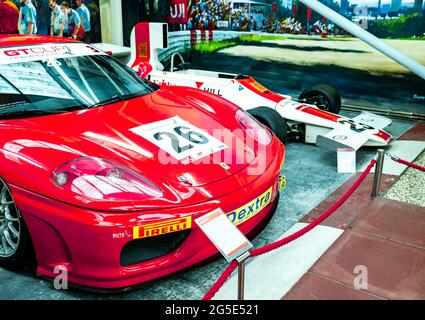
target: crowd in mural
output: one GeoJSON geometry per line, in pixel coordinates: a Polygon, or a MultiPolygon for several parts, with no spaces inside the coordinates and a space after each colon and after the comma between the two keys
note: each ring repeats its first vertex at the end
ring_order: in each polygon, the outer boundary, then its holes
{"type": "MultiPolygon", "coordinates": [[[[100,22],[98,0],[0,0],[0,33],[41,34],[79,39],[88,42],[95,40],[100,41],[100,22]]],[[[188,0],[187,24],[180,25],[178,29],[193,29],[208,30],[221,29],[239,31],[258,31],[274,33],[315,34],[333,33],[338,32],[332,23],[319,20],[315,22],[299,18],[295,13],[289,18],[279,19],[274,6],[270,5],[249,4],[245,1],[213,0],[188,0]]]]}
{"type": "Polygon", "coordinates": [[[218,28],[218,21],[228,21],[230,12],[229,2],[225,0],[194,0],[189,7],[188,18],[188,29],[199,29],[212,30],[218,28]]]}
{"type": "Polygon", "coordinates": [[[93,1],[77,0],[73,3],[72,1],[43,0],[22,0],[18,1],[6,0],[0,0],[0,34],[39,34],[77,39],[87,42],[92,40],[93,29],[97,27],[94,21],[98,20],[98,9],[96,5],[93,1]]]}
{"type": "Polygon", "coordinates": [[[228,29],[236,31],[260,31],[272,33],[311,34],[326,34],[338,31],[332,23],[320,20],[314,21],[302,21],[295,16],[282,19],[277,19],[272,6],[267,7],[255,6],[242,3],[238,5],[236,0],[232,3],[227,0],[191,0],[189,4],[187,29],[209,30],[220,29],[228,29]]]}
{"type": "Polygon", "coordinates": [[[327,22],[319,20],[312,22],[303,23],[294,17],[290,18],[286,18],[279,21],[277,20],[272,23],[266,27],[264,31],[271,33],[299,34],[305,34],[309,35],[313,34],[317,35],[332,34],[341,34],[345,32],[337,27],[331,22],[327,22]]]}

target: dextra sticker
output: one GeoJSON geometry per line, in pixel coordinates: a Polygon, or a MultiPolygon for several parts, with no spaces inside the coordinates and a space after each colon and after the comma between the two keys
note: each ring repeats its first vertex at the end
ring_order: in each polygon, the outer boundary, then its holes
{"type": "Polygon", "coordinates": [[[191,228],[192,222],[191,217],[187,217],[185,218],[181,218],[169,220],[162,222],[147,224],[146,225],[133,227],[133,239],[137,239],[151,237],[181,231],[186,230],[191,228]]]}
{"type": "Polygon", "coordinates": [[[206,132],[184,120],[177,116],[175,117],[129,129],[134,133],[144,138],[157,146],[161,149],[169,154],[177,160],[189,159],[195,161],[214,153],[229,147],[206,132]]]}
{"type": "Polygon", "coordinates": [[[231,222],[237,225],[241,224],[251,218],[257,214],[271,202],[273,187],[270,187],[269,189],[258,197],[248,203],[233,211],[227,214],[227,216],[231,222]]]}
{"type": "Polygon", "coordinates": [[[78,43],[73,43],[71,44],[41,45],[27,46],[15,47],[11,47],[0,49],[0,64],[5,64],[36,61],[61,58],[65,58],[77,56],[100,55],[105,55],[104,53],[89,45],[78,43]]]}

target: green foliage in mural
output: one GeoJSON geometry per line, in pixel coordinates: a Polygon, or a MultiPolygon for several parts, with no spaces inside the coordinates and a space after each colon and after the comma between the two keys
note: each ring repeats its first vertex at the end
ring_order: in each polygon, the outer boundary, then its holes
{"type": "Polygon", "coordinates": [[[400,17],[399,18],[390,20],[381,20],[369,22],[368,31],[381,38],[404,38],[419,37],[423,37],[425,32],[425,15],[420,13],[415,13],[400,17]]]}

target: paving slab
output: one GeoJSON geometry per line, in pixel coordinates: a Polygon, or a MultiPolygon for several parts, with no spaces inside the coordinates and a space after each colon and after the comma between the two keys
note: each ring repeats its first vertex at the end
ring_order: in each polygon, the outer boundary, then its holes
{"type": "Polygon", "coordinates": [[[412,205],[390,200],[382,199],[378,199],[367,206],[364,211],[353,224],[352,229],[358,231],[363,232],[409,245],[419,247],[425,250],[425,209],[412,205]]]}
{"type": "Polygon", "coordinates": [[[425,250],[405,245],[356,231],[347,230],[323,256],[318,261],[310,271],[345,284],[349,286],[353,286],[357,274],[354,273],[356,266],[365,266],[367,269],[368,292],[387,299],[425,299],[425,250]]]}
{"type": "Polygon", "coordinates": [[[376,296],[362,290],[357,290],[347,285],[339,283],[333,280],[328,279],[320,275],[308,271],[291,290],[290,292],[283,297],[283,300],[383,300],[383,298],[376,296]]]}
{"type": "Polygon", "coordinates": [[[425,122],[419,122],[421,123],[416,123],[413,127],[400,137],[400,140],[408,140],[425,141],[425,122]]]}

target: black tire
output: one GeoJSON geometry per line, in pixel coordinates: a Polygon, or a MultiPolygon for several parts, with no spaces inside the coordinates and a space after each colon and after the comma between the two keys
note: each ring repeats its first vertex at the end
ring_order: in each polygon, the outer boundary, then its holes
{"type": "Polygon", "coordinates": [[[325,84],[321,84],[313,87],[302,92],[300,96],[299,95],[299,100],[306,103],[315,105],[322,110],[331,112],[339,115],[341,108],[341,98],[339,94],[336,89],[329,85],[325,84]]]}
{"type": "MultiPolygon", "coordinates": [[[[11,237],[18,242],[15,250],[13,250],[13,254],[7,254],[1,251],[4,247],[0,248],[0,267],[12,270],[20,268],[33,262],[35,257],[33,248],[28,229],[20,213],[13,200],[12,195],[5,182],[0,177],[0,194],[5,186],[7,189],[8,194],[7,198],[9,201],[13,201],[13,205],[8,205],[14,208],[8,209],[13,211],[13,217],[19,219],[15,222],[15,230],[18,230],[16,226],[19,222],[19,238],[9,233],[9,237],[11,237]]],[[[5,226],[7,222],[6,218],[5,211],[1,209],[0,214],[0,231],[7,229],[5,226]]],[[[2,242],[5,235],[3,231],[0,234],[0,246],[2,246],[2,242]]],[[[0,196],[0,206],[3,200],[0,196]]]]}
{"type": "Polygon", "coordinates": [[[282,143],[286,143],[287,133],[287,125],[285,119],[275,110],[268,107],[259,107],[252,109],[248,110],[249,115],[250,114],[258,121],[262,124],[271,129],[273,132],[282,143]]]}

